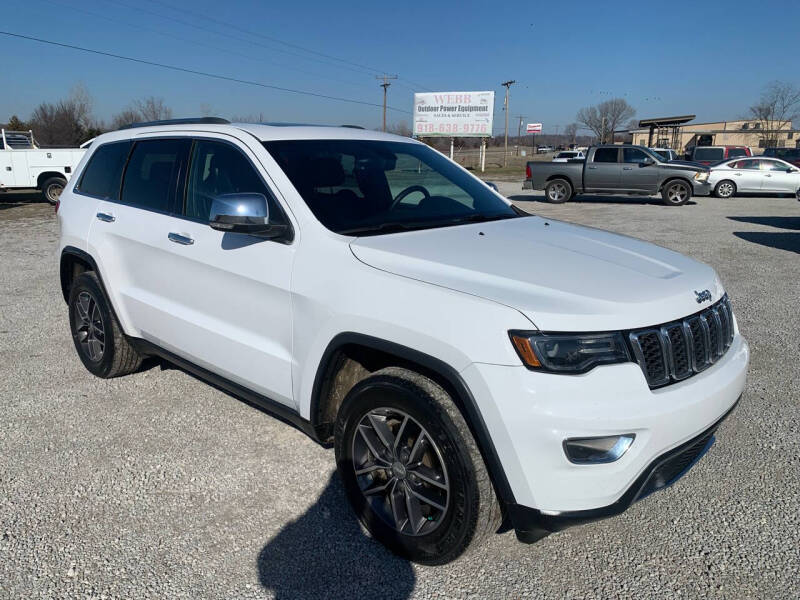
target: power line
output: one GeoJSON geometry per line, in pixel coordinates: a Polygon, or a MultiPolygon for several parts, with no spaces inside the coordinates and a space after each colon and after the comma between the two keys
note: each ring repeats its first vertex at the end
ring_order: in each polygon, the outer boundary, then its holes
{"type": "Polygon", "coordinates": [[[200,25],[194,24],[181,19],[129,4],[120,0],[109,0],[113,3],[138,12],[145,13],[163,19],[169,20],[191,28],[221,36],[265,48],[273,52],[278,52],[310,61],[316,61],[326,65],[349,70],[362,74],[368,74],[372,75],[375,72],[359,68],[355,68],[308,56],[282,49],[273,47],[257,41],[243,38],[242,37],[200,25]]]}
{"type": "MultiPolygon", "coordinates": [[[[62,3],[55,0],[40,0],[41,2],[75,11],[127,27],[156,34],[174,40],[178,40],[198,46],[225,53],[263,64],[263,60],[253,55],[183,37],[141,25],[132,23],[74,6],[62,3]]],[[[358,82],[346,80],[319,73],[298,68],[294,66],[270,60],[271,64],[282,68],[349,85],[360,87],[367,87],[366,82],[358,82]]]]}
{"type": "Polygon", "coordinates": [[[289,47],[354,66],[367,70],[380,73],[381,69],[377,69],[321,52],[271,36],[266,34],[241,27],[236,24],[213,18],[207,15],[182,8],[176,7],[166,2],[159,0],[147,0],[152,4],[160,5],[179,13],[186,14],[190,14],[210,22],[230,28],[240,32],[272,41],[289,47]]]}
{"type": "MultiPolygon", "coordinates": [[[[374,73],[383,73],[383,70],[375,68],[312,49],[259,32],[247,29],[232,23],[218,19],[196,12],[176,7],[160,0],[147,0],[152,4],[156,4],[182,14],[189,14],[213,23],[256,37],[260,38],[321,57],[365,70],[374,73]]],[[[117,0],[115,3],[126,6],[131,9],[143,11],[155,16],[172,20],[191,27],[199,28],[198,26],[179,19],[130,5],[117,0]]],[[[426,91],[432,90],[420,84],[398,76],[399,81],[400,79],[426,91]]],[[[307,60],[316,60],[326,65],[331,63],[292,53],[288,54],[307,60]]],[[[204,30],[241,40],[240,38],[206,28],[200,28],[204,30]]],[[[251,43],[255,43],[250,40],[242,40],[251,43]]],[[[410,89],[415,89],[404,85],[410,89]]]]}
{"type": "MultiPolygon", "coordinates": [[[[7,36],[89,53],[165,69],[227,81],[285,92],[351,103],[382,108],[380,104],[354,99],[327,95],[314,92],[283,87],[212,73],[151,61],[83,47],[0,30],[0,35],[7,36]]],[[[388,109],[408,114],[413,114],[409,111],[389,106],[388,109]]]]}

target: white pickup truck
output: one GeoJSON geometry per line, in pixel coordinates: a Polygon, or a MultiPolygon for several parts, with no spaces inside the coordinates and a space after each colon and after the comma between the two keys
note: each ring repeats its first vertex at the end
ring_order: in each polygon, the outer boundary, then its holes
{"type": "Polygon", "coordinates": [[[72,173],[85,152],[85,148],[41,149],[36,142],[31,131],[25,132],[17,132],[0,129],[0,192],[21,189],[39,189],[50,203],[55,204],[72,173]]]}

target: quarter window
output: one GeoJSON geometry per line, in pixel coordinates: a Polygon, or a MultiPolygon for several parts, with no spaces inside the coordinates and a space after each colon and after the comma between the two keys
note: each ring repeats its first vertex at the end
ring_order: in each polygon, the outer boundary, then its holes
{"type": "Polygon", "coordinates": [[[618,162],[618,148],[598,148],[595,152],[593,162],[608,163],[614,163],[618,162]]]}
{"type": "Polygon", "coordinates": [[[163,212],[175,212],[176,200],[178,196],[179,176],[185,169],[190,143],[189,139],[155,139],[139,141],[135,145],[125,171],[121,200],[123,203],[145,209],[163,212]]]}
{"type": "Polygon", "coordinates": [[[184,209],[185,216],[207,222],[210,216],[211,203],[215,197],[226,194],[241,193],[256,193],[264,195],[268,200],[271,222],[276,222],[280,220],[282,213],[250,161],[236,148],[226,143],[204,140],[197,140],[194,146],[184,209]]]}
{"type": "Polygon", "coordinates": [[[131,146],[130,141],[123,141],[104,144],[96,149],[92,155],[77,187],[77,191],[102,199],[114,200],[118,199],[122,174],[131,146]]]}

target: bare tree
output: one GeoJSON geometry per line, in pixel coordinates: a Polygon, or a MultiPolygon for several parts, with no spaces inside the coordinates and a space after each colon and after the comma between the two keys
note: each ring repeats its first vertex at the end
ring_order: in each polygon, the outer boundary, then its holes
{"type": "Polygon", "coordinates": [[[782,129],[791,128],[792,122],[800,116],[800,88],[787,82],[775,81],[766,86],[758,103],[749,108],[750,113],[756,121],[761,132],[761,138],[765,147],[773,147],[777,145],[778,131],[782,129]]]}
{"type": "Polygon", "coordinates": [[[172,118],[173,113],[171,109],[165,105],[163,98],[150,96],[149,97],[137,100],[132,103],[132,108],[138,112],[143,121],[154,121],[172,118]]]}
{"type": "Polygon", "coordinates": [[[129,107],[114,115],[111,121],[111,130],[117,130],[124,126],[141,121],[143,120],[139,112],[134,109],[129,107]]]}
{"type": "Polygon", "coordinates": [[[569,124],[564,127],[564,135],[567,139],[567,144],[575,144],[576,140],[579,124],[574,122],[569,124]]]}
{"type": "Polygon", "coordinates": [[[401,121],[387,127],[387,132],[402,136],[408,137],[412,137],[412,132],[408,125],[406,121],[401,121]]]}
{"type": "Polygon", "coordinates": [[[78,145],[87,139],[87,131],[95,124],[91,114],[91,98],[83,85],[78,85],[71,90],[69,97],[53,103],[43,102],[33,111],[30,120],[30,126],[37,140],[44,145],[60,145],[71,146],[78,145]]]}
{"type": "Polygon", "coordinates": [[[575,117],[578,122],[594,132],[602,143],[613,140],[613,133],[619,125],[633,117],[637,111],[622,98],[616,98],[600,103],[599,105],[580,109],[575,117]]]}
{"type": "Polygon", "coordinates": [[[232,115],[229,120],[233,122],[244,123],[255,123],[255,124],[268,122],[269,120],[263,112],[255,113],[236,115],[232,115]]]}

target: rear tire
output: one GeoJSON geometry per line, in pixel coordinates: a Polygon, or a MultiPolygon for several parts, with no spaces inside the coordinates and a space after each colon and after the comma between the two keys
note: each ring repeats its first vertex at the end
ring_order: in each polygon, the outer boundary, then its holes
{"type": "Polygon", "coordinates": [[[125,375],[136,371],[141,364],[142,357],[130,343],[122,331],[110,307],[95,272],[87,271],[77,276],[71,287],[69,297],[69,318],[72,335],[76,350],[84,365],[92,374],[102,378],[110,378],[125,375]]]}
{"type": "Polygon", "coordinates": [[[662,190],[662,203],[669,206],[678,206],[686,204],[692,196],[692,190],[690,184],[682,180],[671,180],[666,183],[662,190]]]}
{"type": "Polygon", "coordinates": [[[44,181],[41,187],[42,192],[45,198],[50,204],[55,205],[58,201],[66,185],[67,181],[60,177],[51,177],[44,181]]]}
{"type": "Polygon", "coordinates": [[[563,203],[571,199],[574,194],[574,192],[570,182],[564,179],[553,179],[545,186],[545,197],[548,202],[556,204],[563,203]]]}
{"type": "Polygon", "coordinates": [[[718,183],[715,187],[714,192],[715,196],[719,198],[726,199],[733,197],[736,193],[736,186],[734,182],[729,180],[723,180],[718,183]]]}
{"type": "Polygon", "coordinates": [[[448,393],[431,379],[407,369],[390,367],[376,372],[355,385],[347,395],[338,414],[335,431],[335,450],[338,469],[349,499],[360,520],[374,538],[402,557],[422,564],[433,565],[448,563],[481,544],[484,539],[500,527],[501,514],[489,475],[468,425],[448,393]]]}

